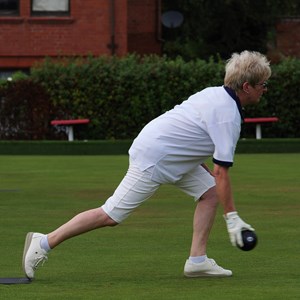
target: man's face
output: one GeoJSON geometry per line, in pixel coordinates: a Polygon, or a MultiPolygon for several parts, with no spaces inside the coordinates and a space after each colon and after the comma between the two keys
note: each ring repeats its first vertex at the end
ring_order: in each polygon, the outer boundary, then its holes
{"type": "Polygon", "coordinates": [[[248,88],[248,92],[249,90],[248,96],[249,96],[247,100],[249,105],[259,103],[261,97],[266,91],[267,93],[267,81],[261,81],[253,86],[249,85],[248,88]]]}

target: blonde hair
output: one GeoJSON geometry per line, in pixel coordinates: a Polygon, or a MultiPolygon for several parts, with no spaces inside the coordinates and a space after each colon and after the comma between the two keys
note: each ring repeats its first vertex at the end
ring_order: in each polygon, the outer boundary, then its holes
{"type": "Polygon", "coordinates": [[[225,72],[224,85],[229,87],[236,91],[242,89],[243,83],[248,82],[251,86],[255,86],[258,83],[263,80],[267,80],[271,76],[271,72],[270,63],[264,55],[258,52],[254,51],[249,51],[245,50],[239,54],[234,52],[231,57],[227,62],[225,68],[225,72]]]}

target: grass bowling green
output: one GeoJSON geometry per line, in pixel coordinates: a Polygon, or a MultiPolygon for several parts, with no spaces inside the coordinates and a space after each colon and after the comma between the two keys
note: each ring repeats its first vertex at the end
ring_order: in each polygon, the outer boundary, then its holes
{"type": "MultiPolygon", "coordinates": [[[[51,252],[48,261],[36,273],[36,279],[32,284],[0,285],[1,299],[86,299],[163,299],[248,300],[298,299],[300,292],[299,276],[300,264],[299,260],[300,192],[300,154],[240,154],[235,157],[234,166],[230,171],[236,205],[241,218],[255,228],[259,241],[255,249],[245,252],[231,246],[220,206],[208,245],[208,256],[215,259],[222,267],[233,270],[233,278],[209,278],[189,279],[183,278],[183,267],[189,253],[191,239],[193,210],[195,205],[192,199],[170,185],[162,186],[156,194],[138,209],[123,223],[117,227],[100,229],[67,241],[51,252]]],[[[81,211],[100,206],[112,193],[127,170],[128,160],[127,155],[107,156],[17,156],[2,155],[0,159],[0,277],[24,277],[21,266],[24,239],[28,231],[47,232],[51,231],[81,211]]]]}

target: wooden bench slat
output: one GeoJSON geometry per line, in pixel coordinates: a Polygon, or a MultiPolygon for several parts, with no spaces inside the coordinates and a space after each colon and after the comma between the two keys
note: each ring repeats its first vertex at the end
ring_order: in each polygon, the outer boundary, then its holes
{"type": "Polygon", "coordinates": [[[275,117],[260,117],[258,118],[245,118],[244,121],[246,123],[260,123],[275,122],[279,121],[279,118],[275,117]]]}
{"type": "Polygon", "coordinates": [[[90,120],[88,119],[72,119],[74,120],[70,119],[72,120],[55,120],[51,121],[51,125],[68,125],[85,124],[90,122],[90,120]]]}

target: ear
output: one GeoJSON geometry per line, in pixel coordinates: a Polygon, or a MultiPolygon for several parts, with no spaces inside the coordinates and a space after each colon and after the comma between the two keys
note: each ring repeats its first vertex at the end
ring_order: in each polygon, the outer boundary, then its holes
{"type": "Polygon", "coordinates": [[[250,84],[248,82],[244,82],[242,86],[242,88],[245,93],[249,94],[249,90],[250,84]]]}

